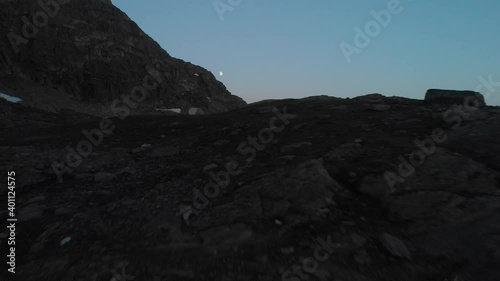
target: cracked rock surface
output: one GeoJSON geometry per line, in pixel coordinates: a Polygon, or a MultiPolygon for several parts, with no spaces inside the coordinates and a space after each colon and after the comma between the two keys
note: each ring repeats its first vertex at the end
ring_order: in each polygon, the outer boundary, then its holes
{"type": "MultiPolygon", "coordinates": [[[[99,128],[99,118],[72,112],[63,120],[59,115],[0,101],[0,110],[4,115],[0,148],[0,168],[16,171],[18,216],[17,277],[21,280],[119,280],[116,276],[136,280],[304,280],[382,281],[389,280],[473,280],[500,281],[500,220],[499,157],[500,108],[481,107],[459,122],[447,123],[442,117],[447,108],[416,100],[370,95],[351,100],[321,96],[297,100],[264,101],[222,114],[198,116],[130,116],[125,120],[110,118],[116,128],[76,164],[67,159],[67,145],[75,150],[86,136],[80,131],[99,128]],[[58,176],[53,163],[61,163],[72,170],[58,176]],[[440,132],[441,143],[434,142],[433,132],[440,132]],[[425,140],[429,140],[424,148],[417,145],[425,140]]],[[[6,229],[0,231],[1,248],[6,246],[6,229]]],[[[0,220],[5,221],[7,214],[4,203],[0,208],[0,220]]]]}

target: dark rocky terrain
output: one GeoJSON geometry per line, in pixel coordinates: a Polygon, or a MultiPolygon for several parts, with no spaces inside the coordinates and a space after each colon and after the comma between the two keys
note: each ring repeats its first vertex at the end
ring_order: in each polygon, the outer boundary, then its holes
{"type": "Polygon", "coordinates": [[[499,281],[500,273],[500,108],[485,105],[483,96],[469,91],[428,90],[424,101],[373,94],[351,99],[318,96],[301,99],[264,101],[247,105],[203,68],[172,57],[108,0],[0,0],[0,92],[23,99],[20,105],[0,99],[0,222],[0,246],[4,267],[10,253],[11,231],[2,224],[10,222],[8,172],[15,171],[15,275],[2,268],[0,280],[44,281],[203,280],[438,281],[499,281]],[[159,112],[155,108],[201,109],[207,116],[159,112]]]}
{"type": "MultiPolygon", "coordinates": [[[[82,132],[102,127],[100,118],[68,112],[63,116],[0,101],[3,125],[0,140],[1,170],[16,170],[18,223],[16,277],[20,280],[351,280],[498,281],[500,277],[500,214],[499,165],[500,109],[495,107],[446,106],[401,98],[369,95],[353,99],[342,99],[324,96],[293,100],[265,101],[221,114],[198,116],[133,116],[111,119],[113,131],[98,143],[98,132],[93,135],[97,145],[89,149],[82,145],[87,138],[82,132]],[[68,149],[78,151],[81,159],[68,157],[68,149]]],[[[0,233],[3,254],[8,233],[4,229],[0,233]]],[[[1,204],[0,221],[7,219],[6,204],[1,204]]],[[[1,194],[4,199],[7,191],[2,187],[1,194]]]]}
{"type": "Polygon", "coordinates": [[[147,91],[147,95],[133,112],[145,113],[153,111],[155,107],[188,109],[192,107],[199,108],[208,113],[221,112],[244,106],[245,102],[240,98],[232,95],[223,84],[216,80],[213,74],[201,67],[172,57],[122,12],[108,1],[98,0],[59,0],[55,1],[11,0],[0,0],[0,91],[23,99],[25,104],[49,111],[69,109],[94,115],[107,116],[111,115],[104,110],[115,100],[123,100],[123,96],[131,95],[135,87],[143,86],[147,91]]]}

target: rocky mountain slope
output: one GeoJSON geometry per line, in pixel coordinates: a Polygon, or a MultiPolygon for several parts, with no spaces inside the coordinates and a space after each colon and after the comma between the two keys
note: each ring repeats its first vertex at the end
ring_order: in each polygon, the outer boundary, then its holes
{"type": "Polygon", "coordinates": [[[140,101],[133,112],[151,112],[155,107],[188,109],[192,107],[199,108],[208,113],[225,111],[243,106],[245,102],[240,98],[230,94],[223,84],[216,80],[213,74],[201,67],[172,57],[122,12],[109,1],[97,0],[63,0],[43,1],[21,0],[0,0],[0,92],[22,98],[25,104],[51,111],[67,109],[84,112],[95,115],[109,115],[110,106],[114,100],[124,103],[124,96],[136,95],[140,101]]]}
{"type": "MultiPolygon", "coordinates": [[[[16,276],[23,280],[316,280],[370,281],[375,280],[500,281],[500,158],[500,109],[496,107],[451,106],[401,98],[371,95],[352,99],[343,99],[323,96],[296,100],[266,101],[221,114],[201,116],[131,116],[126,119],[101,119],[84,115],[47,113],[0,101],[0,111],[10,124],[4,124],[0,146],[0,169],[16,171],[18,234],[16,276]]],[[[0,240],[3,253],[9,232],[5,229],[0,231],[0,240]]],[[[6,221],[7,211],[4,203],[0,208],[0,221],[6,221]]],[[[3,199],[7,190],[1,189],[3,199]]]]}

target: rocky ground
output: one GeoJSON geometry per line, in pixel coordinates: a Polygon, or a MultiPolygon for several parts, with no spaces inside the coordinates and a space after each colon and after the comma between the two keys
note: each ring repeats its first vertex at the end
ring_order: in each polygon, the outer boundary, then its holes
{"type": "MultiPolygon", "coordinates": [[[[499,165],[500,108],[486,107],[468,112],[455,107],[424,103],[416,100],[370,95],[353,99],[340,99],[322,96],[296,100],[266,101],[221,114],[200,116],[131,116],[123,120],[114,118],[103,126],[99,118],[74,113],[48,113],[0,101],[0,166],[4,185],[7,171],[15,171],[17,184],[16,277],[20,280],[155,280],[357,280],[500,281],[500,214],[499,165]],[[108,128],[111,133],[100,138],[95,128],[108,128]],[[90,144],[82,129],[93,133],[95,145],[90,144]]],[[[2,254],[7,248],[8,232],[3,226],[0,232],[2,254]]],[[[6,200],[2,199],[0,221],[5,222],[8,214],[6,200]]],[[[2,198],[6,198],[7,189],[1,188],[2,198]]]]}

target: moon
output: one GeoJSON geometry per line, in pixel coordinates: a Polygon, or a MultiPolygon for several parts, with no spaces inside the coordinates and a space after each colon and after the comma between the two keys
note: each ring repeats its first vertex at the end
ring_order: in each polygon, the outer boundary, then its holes
{"type": "Polygon", "coordinates": [[[220,71],[219,74],[221,76],[225,75],[224,74],[224,72],[220,71]]]}

